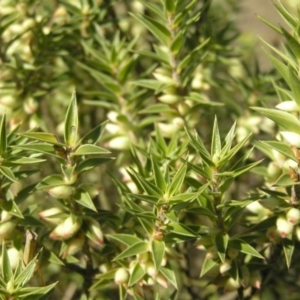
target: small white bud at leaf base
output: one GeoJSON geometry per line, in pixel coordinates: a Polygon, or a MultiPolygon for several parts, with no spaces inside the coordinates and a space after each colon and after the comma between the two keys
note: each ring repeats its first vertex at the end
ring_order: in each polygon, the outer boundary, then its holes
{"type": "Polygon", "coordinates": [[[275,181],[281,174],[282,173],[282,169],[278,166],[278,163],[274,162],[270,162],[272,163],[269,163],[267,170],[269,176],[271,180],[275,181]]]}
{"type": "Polygon", "coordinates": [[[84,234],[79,234],[79,235],[73,238],[69,241],[68,241],[66,246],[61,254],[61,256],[64,260],[67,256],[73,255],[82,250],[85,240],[85,238],[84,234]]]}
{"type": "Polygon", "coordinates": [[[251,286],[257,288],[255,289],[260,289],[261,287],[262,279],[261,275],[259,271],[253,271],[252,273],[251,271],[250,280],[250,284],[251,286]]]}
{"type": "MultiPolygon", "coordinates": [[[[9,260],[11,268],[14,270],[17,266],[21,257],[21,255],[19,251],[15,248],[11,248],[7,250],[7,253],[9,260]]],[[[1,266],[2,258],[1,256],[0,262],[0,266],[1,266]]]]}
{"type": "Polygon", "coordinates": [[[239,281],[236,280],[230,277],[226,282],[224,288],[224,293],[230,293],[228,292],[236,291],[240,286],[240,285],[239,281]]]}
{"type": "Polygon", "coordinates": [[[299,148],[300,146],[300,135],[296,133],[288,131],[280,131],[280,133],[284,139],[284,140],[290,144],[294,145],[299,148]]]}
{"type": "Polygon", "coordinates": [[[290,101],[284,101],[275,106],[278,109],[288,112],[299,112],[299,108],[296,102],[292,100],[288,100],[290,101]]]}
{"type": "Polygon", "coordinates": [[[14,286],[14,282],[13,278],[9,280],[6,285],[6,289],[9,294],[12,294],[15,290],[14,286]]]}
{"type": "Polygon", "coordinates": [[[40,218],[46,222],[47,222],[48,225],[52,226],[56,226],[64,221],[67,215],[62,210],[54,208],[53,209],[49,209],[39,213],[40,218]]]}
{"type": "Polygon", "coordinates": [[[158,283],[165,288],[168,288],[168,281],[160,272],[156,277],[155,279],[157,283],[158,283]]]}
{"type": "Polygon", "coordinates": [[[16,226],[17,225],[15,221],[11,220],[8,221],[0,224],[0,240],[4,240],[13,238],[13,236],[12,234],[16,226]]]}
{"type": "Polygon", "coordinates": [[[13,215],[8,212],[4,210],[1,212],[1,223],[5,222],[11,219],[13,215]]]}
{"type": "Polygon", "coordinates": [[[290,208],[292,209],[289,209],[286,215],[286,217],[288,221],[289,222],[294,225],[298,224],[300,221],[300,210],[295,208],[290,208]]]}
{"type": "Polygon", "coordinates": [[[233,262],[229,259],[227,259],[222,263],[221,263],[219,267],[220,273],[220,274],[224,274],[225,273],[229,270],[231,269],[231,262],[233,262]]]}
{"type": "Polygon", "coordinates": [[[293,228],[293,224],[287,221],[287,219],[281,216],[277,218],[276,222],[276,226],[279,233],[282,238],[285,238],[292,232],[293,228]]]}
{"type": "Polygon", "coordinates": [[[175,104],[183,100],[182,99],[180,96],[168,94],[164,94],[166,95],[163,95],[159,97],[158,98],[159,101],[167,104],[175,104]]]}
{"type": "Polygon", "coordinates": [[[127,283],[129,279],[129,275],[128,271],[124,268],[119,268],[116,272],[114,278],[115,283],[118,284],[122,284],[127,283]]]}
{"type": "Polygon", "coordinates": [[[53,187],[48,190],[48,193],[55,198],[60,199],[66,200],[71,198],[74,194],[76,190],[73,186],[63,185],[59,186],[53,187]]]}
{"type": "Polygon", "coordinates": [[[156,271],[154,264],[152,261],[148,261],[145,265],[145,269],[148,275],[152,277],[153,278],[155,278],[157,274],[156,271]]]}
{"type": "Polygon", "coordinates": [[[104,242],[104,239],[102,230],[100,224],[96,221],[92,219],[89,219],[88,224],[89,230],[89,234],[88,236],[92,241],[101,246],[103,246],[104,242]]]}
{"type": "Polygon", "coordinates": [[[113,138],[107,142],[106,146],[112,149],[119,150],[125,150],[129,149],[130,145],[130,141],[128,137],[126,136],[119,136],[114,138],[113,138]]]}
{"type": "Polygon", "coordinates": [[[60,240],[66,240],[72,237],[77,233],[81,226],[82,222],[81,218],[74,216],[70,215],[72,216],[70,216],[64,220],[64,222],[60,224],[51,232],[50,237],[50,238],[60,240]]]}

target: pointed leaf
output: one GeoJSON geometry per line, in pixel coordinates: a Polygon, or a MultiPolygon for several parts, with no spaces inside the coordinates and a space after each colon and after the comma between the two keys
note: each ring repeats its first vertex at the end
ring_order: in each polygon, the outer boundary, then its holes
{"type": "Polygon", "coordinates": [[[295,244],[294,246],[294,241],[287,238],[282,240],[284,253],[287,266],[287,268],[290,268],[291,263],[294,250],[295,244]]]}
{"type": "Polygon", "coordinates": [[[217,262],[211,258],[208,258],[206,257],[203,263],[201,270],[200,277],[204,276],[204,275],[217,265],[217,262]]]}
{"type": "Polygon", "coordinates": [[[218,125],[217,118],[216,116],[215,118],[213,128],[212,138],[211,151],[211,155],[212,157],[216,156],[220,156],[219,155],[221,151],[221,142],[218,125]]]}
{"type": "Polygon", "coordinates": [[[64,131],[64,140],[67,146],[71,147],[75,147],[77,138],[78,126],[78,112],[76,96],[76,92],[74,91],[71,98],[66,114],[65,120],[64,131]]]}
{"type": "Polygon", "coordinates": [[[17,178],[14,175],[10,168],[4,166],[0,166],[0,170],[1,174],[2,174],[8,179],[13,182],[17,182],[17,178]]]}
{"type": "Polygon", "coordinates": [[[293,94],[293,98],[294,100],[297,104],[300,109],[300,82],[298,78],[295,74],[292,68],[289,65],[289,75],[290,81],[287,83],[289,84],[293,94]]]}
{"type": "Polygon", "coordinates": [[[167,279],[176,289],[178,289],[176,277],[175,272],[172,270],[170,270],[164,267],[161,267],[160,271],[167,279]]]}
{"type": "Polygon", "coordinates": [[[78,143],[78,145],[82,143],[83,144],[95,144],[98,142],[102,135],[105,127],[107,123],[108,122],[105,122],[98,125],[85,135],[80,140],[78,143]]]}
{"type": "Polygon", "coordinates": [[[252,107],[252,109],[260,113],[269,118],[275,122],[280,126],[286,129],[286,130],[300,134],[300,123],[298,119],[293,115],[289,113],[273,109],[269,109],[258,107],[252,107]]]}
{"type": "Polygon", "coordinates": [[[263,259],[265,258],[251,246],[246,242],[242,240],[238,239],[234,240],[229,241],[229,245],[227,245],[231,248],[238,250],[243,253],[248,254],[252,256],[257,257],[263,259]]]}
{"type": "Polygon", "coordinates": [[[0,126],[0,156],[1,156],[5,153],[7,146],[7,141],[6,124],[6,115],[5,113],[2,117],[1,123],[0,126]]]}
{"type": "Polygon", "coordinates": [[[161,191],[166,191],[166,183],[164,179],[164,177],[161,170],[160,169],[158,165],[152,155],[151,158],[152,168],[156,185],[158,186],[161,191]]]}
{"type": "Polygon", "coordinates": [[[168,195],[171,196],[172,196],[178,193],[182,186],[185,176],[187,168],[187,166],[186,164],[182,164],[176,173],[172,180],[171,184],[168,186],[167,191],[168,195]]]}
{"type": "Polygon", "coordinates": [[[2,251],[1,268],[2,276],[4,280],[6,283],[10,281],[13,277],[13,273],[11,267],[9,257],[8,255],[6,246],[4,242],[3,241],[2,247],[2,251]]]}
{"type": "Polygon", "coordinates": [[[144,242],[141,239],[133,235],[129,234],[109,234],[108,237],[113,239],[124,244],[128,246],[130,246],[134,244],[144,242]]]}
{"type": "Polygon", "coordinates": [[[76,150],[76,151],[71,153],[72,156],[87,155],[98,155],[107,154],[111,153],[111,152],[105,149],[95,145],[91,144],[86,144],[79,146],[76,150]]]}
{"type": "Polygon", "coordinates": [[[51,175],[46,177],[43,180],[37,184],[36,187],[37,190],[42,189],[59,186],[62,185],[66,185],[61,175],[51,175]]]}
{"type": "Polygon", "coordinates": [[[168,29],[161,23],[160,23],[153,19],[144,15],[139,15],[129,14],[133,17],[147,28],[162,44],[167,45],[169,44],[169,40],[171,36],[171,35],[168,29]]]}
{"type": "Polygon", "coordinates": [[[97,157],[93,157],[91,158],[87,158],[79,162],[76,168],[78,174],[85,172],[86,172],[95,168],[112,160],[112,158],[97,157]]]}
{"type": "Polygon", "coordinates": [[[146,273],[146,272],[145,268],[141,267],[142,266],[138,263],[137,262],[133,269],[131,273],[130,278],[128,284],[129,287],[132,286],[138,282],[143,278],[146,273]]]}
{"type": "MultiPolygon", "coordinates": [[[[64,146],[64,144],[60,143],[55,135],[50,133],[40,132],[23,132],[25,133],[20,133],[17,135],[23,136],[28,138],[45,142],[55,145],[62,146],[64,146]]],[[[21,146],[20,144],[19,146],[21,146]]]]}
{"type": "Polygon", "coordinates": [[[161,267],[162,262],[164,257],[165,251],[165,244],[163,241],[153,240],[152,239],[151,246],[151,250],[152,256],[156,271],[158,272],[161,267]]]}
{"type": "Polygon", "coordinates": [[[143,242],[139,242],[134,244],[129,247],[116,257],[113,259],[114,261],[126,258],[132,256],[142,253],[146,252],[149,250],[148,243],[143,242]]]}
{"type": "Polygon", "coordinates": [[[273,149],[281,153],[286,156],[286,157],[291,159],[295,161],[296,161],[296,159],[292,151],[290,146],[289,146],[285,143],[277,141],[262,141],[260,142],[266,145],[272,149],[273,149]]]}
{"type": "Polygon", "coordinates": [[[73,196],[75,201],[81,205],[90,209],[96,212],[97,212],[97,210],[92,200],[90,195],[87,190],[86,191],[84,187],[79,187],[81,188],[77,188],[77,189],[74,196],[73,196]]]}
{"type": "Polygon", "coordinates": [[[230,237],[226,234],[222,233],[219,233],[215,236],[214,241],[215,245],[217,250],[217,252],[221,261],[221,262],[225,262],[226,254],[229,238],[230,237]]]}
{"type": "Polygon", "coordinates": [[[281,26],[281,30],[284,36],[287,41],[287,43],[290,48],[298,61],[300,61],[300,45],[298,41],[291,35],[282,27],[281,26]]]}

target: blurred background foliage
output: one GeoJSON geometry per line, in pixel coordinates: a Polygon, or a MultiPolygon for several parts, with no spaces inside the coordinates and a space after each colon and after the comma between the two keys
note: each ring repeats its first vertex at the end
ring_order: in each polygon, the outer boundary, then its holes
{"type": "MultiPolygon", "coordinates": [[[[258,140],[274,139],[279,129],[265,114],[253,111],[250,107],[273,107],[290,96],[281,89],[289,88],[279,71],[262,63],[262,56],[253,53],[258,41],[250,35],[240,31],[239,16],[243,15],[243,2],[236,0],[219,1],[199,0],[164,1],[124,0],[58,0],[38,1],[0,0],[0,114],[7,118],[8,146],[8,158],[17,155],[30,158],[33,165],[39,163],[41,154],[50,154],[41,167],[28,167],[22,176],[14,177],[4,167],[11,168],[12,172],[21,172],[23,167],[13,169],[8,162],[1,170],[4,179],[13,181],[2,185],[1,195],[7,200],[8,190],[20,210],[19,216],[2,205],[1,223],[8,226],[1,240],[7,240],[8,248],[21,252],[25,229],[30,228],[39,233],[39,246],[44,247],[41,265],[44,281],[59,282],[49,299],[121,299],[128,291],[130,299],[175,299],[173,274],[184,273],[176,299],[219,299],[224,292],[238,291],[241,300],[243,292],[227,273],[226,260],[221,258],[223,277],[217,277],[214,272],[199,280],[199,274],[204,275],[203,263],[211,249],[211,243],[199,242],[197,251],[195,228],[181,227],[174,233],[184,237],[177,245],[174,237],[166,240],[162,251],[169,260],[166,268],[159,269],[156,265],[164,260],[152,253],[152,260],[143,256],[145,239],[155,247],[164,226],[171,226],[165,220],[175,224],[189,224],[209,226],[212,216],[196,216],[190,211],[200,202],[206,197],[214,203],[210,209],[233,199],[254,199],[283,197],[284,189],[279,189],[278,194],[263,194],[255,189],[260,186],[268,189],[282,171],[277,168],[288,168],[285,158],[263,146],[258,140]],[[137,260],[125,261],[131,255],[119,257],[118,263],[112,261],[119,253],[124,254],[124,247],[114,243],[114,239],[129,246],[134,242],[140,243],[140,250],[132,250],[131,256],[137,255],[137,260]],[[58,238],[53,226],[67,221],[75,231],[66,238],[58,238]],[[174,202],[165,209],[151,192],[156,191],[153,184],[170,196],[174,202]],[[203,149],[219,145],[218,139],[225,142],[224,161],[219,162],[214,148],[210,156],[203,149]],[[100,145],[112,152],[113,160],[108,159],[104,148],[85,148],[76,154],[79,145],[97,144],[103,130],[101,123],[106,122],[100,145]],[[86,136],[75,145],[69,143],[68,123],[69,119],[76,130],[76,138],[86,136]],[[217,188],[214,179],[218,171],[224,172],[224,182],[217,188]],[[49,176],[63,173],[64,181],[49,182],[49,176]],[[130,267],[139,275],[131,275],[129,288],[124,287],[130,267]],[[72,196],[84,209],[62,201],[72,196]],[[149,261],[161,272],[154,277],[148,265],[149,261]],[[78,106],[78,119],[65,113],[78,106]],[[211,185],[210,193],[199,196],[204,190],[206,181],[211,185]],[[39,146],[31,139],[50,144],[50,148],[39,146]],[[268,157],[259,168],[255,165],[264,155],[268,157]],[[147,281],[143,286],[135,284],[145,276],[147,281]],[[201,144],[194,135],[195,129],[200,136],[201,144]],[[47,138],[35,132],[51,133],[47,138]],[[66,191],[55,190],[63,184],[66,191]],[[145,266],[138,270],[136,261],[145,266]],[[87,156],[91,165],[83,164],[87,156]],[[180,200],[191,206],[179,205],[180,200]],[[125,238],[121,233],[135,236],[125,238]],[[15,138],[16,131],[24,132],[15,138]],[[253,144],[259,149],[252,152],[253,144]],[[153,233],[147,226],[156,228],[153,233]],[[106,162],[105,167],[95,167],[106,162]],[[79,159],[70,159],[73,154],[79,159]],[[205,165],[205,171],[199,170],[205,165]]],[[[244,299],[267,299],[263,294],[275,296],[279,294],[266,289],[261,292],[261,264],[255,261],[252,265],[236,272],[249,279],[241,285],[253,287],[244,299]]],[[[231,235],[242,233],[242,227],[259,223],[273,214],[262,210],[262,205],[248,210],[245,216],[245,224],[237,224],[231,235]]],[[[248,255],[258,257],[268,248],[264,239],[268,227],[275,227],[275,218],[262,228],[261,244],[248,240],[260,253],[248,250],[248,255]]],[[[278,40],[267,41],[272,45],[285,51],[278,33],[278,40]]],[[[267,270],[263,275],[272,283],[273,278],[267,270]]],[[[296,1],[285,1],[292,11],[296,1]]],[[[297,275],[289,273],[288,284],[297,275]]],[[[219,231],[221,224],[212,222],[219,231]]],[[[298,282],[293,287],[299,293],[298,282]]],[[[242,257],[243,265],[249,263],[242,257]]],[[[212,264],[206,271],[214,270],[212,264]]],[[[260,6],[255,10],[260,15],[260,6]]],[[[235,299],[236,293],[229,296],[235,299]]],[[[261,21],[262,26],[269,27],[261,21]]]]}

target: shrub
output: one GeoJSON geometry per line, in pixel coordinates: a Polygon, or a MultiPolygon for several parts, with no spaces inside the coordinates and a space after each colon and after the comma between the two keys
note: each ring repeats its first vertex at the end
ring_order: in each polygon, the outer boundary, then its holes
{"type": "Polygon", "coordinates": [[[5,0],[0,9],[0,49],[1,71],[0,112],[2,116],[0,127],[0,239],[2,245],[0,287],[0,299],[205,299],[222,299],[224,294],[231,293],[231,299],[299,299],[298,264],[300,234],[299,179],[300,146],[299,99],[299,20],[279,2],[273,4],[289,28],[278,27],[261,18],[284,38],[285,46],[280,50],[265,42],[267,55],[275,68],[268,73],[262,72],[257,63],[252,68],[237,39],[239,34],[230,16],[238,12],[237,1],[228,1],[223,4],[205,0],[107,1],[95,0],[23,1],[5,0]]]}

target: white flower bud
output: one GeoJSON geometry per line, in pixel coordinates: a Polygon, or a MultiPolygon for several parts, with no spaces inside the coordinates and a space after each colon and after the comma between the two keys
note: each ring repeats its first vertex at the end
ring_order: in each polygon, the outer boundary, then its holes
{"type": "Polygon", "coordinates": [[[50,238],[55,239],[62,240],[66,240],[72,237],[77,233],[81,226],[82,222],[81,218],[72,215],[70,216],[64,220],[64,222],[60,224],[51,232],[50,237],[50,238]]]}
{"type": "Polygon", "coordinates": [[[250,280],[250,284],[251,286],[257,288],[255,289],[260,289],[261,287],[262,279],[261,275],[259,271],[253,271],[252,273],[251,271],[250,280]]]}
{"type": "Polygon", "coordinates": [[[5,222],[0,224],[0,240],[4,240],[13,238],[13,236],[12,234],[16,226],[17,225],[15,221],[11,220],[5,222]]]}
{"type": "Polygon", "coordinates": [[[296,102],[292,100],[288,100],[290,101],[284,101],[275,106],[278,109],[288,112],[299,112],[299,108],[296,102]]]}
{"type": "Polygon", "coordinates": [[[71,196],[73,196],[76,190],[73,186],[63,185],[59,186],[53,187],[48,190],[48,193],[55,198],[62,199],[66,200],[71,198],[71,196]]]}
{"type": "Polygon", "coordinates": [[[224,274],[225,273],[229,270],[231,269],[231,262],[233,262],[229,259],[226,259],[224,262],[219,265],[220,274],[224,274]]]}
{"type": "Polygon", "coordinates": [[[287,131],[280,131],[280,133],[286,142],[299,148],[300,146],[300,135],[296,133],[287,131]]]}
{"type": "Polygon", "coordinates": [[[115,283],[119,285],[120,284],[127,283],[129,279],[129,275],[128,271],[124,268],[120,268],[116,271],[114,279],[115,283]]]}
{"type": "Polygon", "coordinates": [[[279,233],[282,238],[285,238],[292,232],[293,228],[293,224],[292,224],[286,220],[287,219],[281,216],[277,218],[276,222],[276,226],[279,233]]]}
{"type": "Polygon", "coordinates": [[[286,215],[286,217],[287,221],[294,225],[298,224],[300,221],[300,210],[295,208],[290,208],[292,209],[289,209],[286,215]]]}

